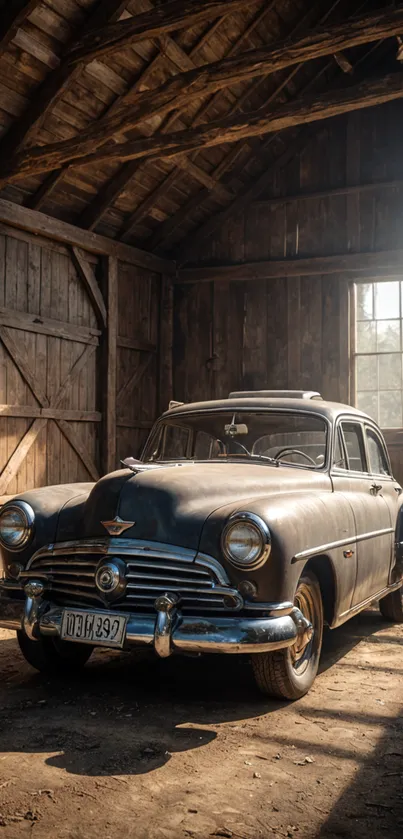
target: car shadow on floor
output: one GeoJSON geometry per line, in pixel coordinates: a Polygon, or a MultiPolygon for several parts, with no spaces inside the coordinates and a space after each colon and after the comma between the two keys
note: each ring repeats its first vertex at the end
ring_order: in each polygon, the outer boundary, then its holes
{"type": "MultiPolygon", "coordinates": [[[[97,775],[142,774],[152,771],[168,762],[172,754],[201,748],[216,738],[217,734],[211,727],[230,722],[242,726],[243,722],[287,707],[287,703],[270,700],[258,693],[247,656],[229,656],[177,657],[139,661],[132,655],[100,650],[96,652],[83,672],[73,679],[48,679],[34,672],[21,658],[15,640],[0,641],[0,664],[2,675],[0,687],[0,721],[3,751],[47,754],[46,762],[76,775],[97,775]]],[[[385,625],[376,612],[367,612],[337,630],[325,634],[321,666],[321,672],[329,669],[363,639],[368,640],[385,625]]]]}

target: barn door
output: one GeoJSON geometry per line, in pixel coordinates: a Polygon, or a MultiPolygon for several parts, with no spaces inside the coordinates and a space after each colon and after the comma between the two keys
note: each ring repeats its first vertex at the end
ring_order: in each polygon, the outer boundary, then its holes
{"type": "Polygon", "coordinates": [[[106,322],[106,310],[95,276],[97,265],[92,258],[73,248],[69,249],[50,243],[38,243],[27,234],[13,231],[10,235],[0,231],[0,496],[11,495],[33,487],[68,482],[97,480],[100,468],[99,424],[102,418],[97,385],[100,337],[106,322]]]}

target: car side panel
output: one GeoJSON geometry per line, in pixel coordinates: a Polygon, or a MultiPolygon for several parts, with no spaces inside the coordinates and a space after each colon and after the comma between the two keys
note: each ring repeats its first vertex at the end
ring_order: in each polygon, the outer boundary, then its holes
{"type": "Polygon", "coordinates": [[[258,586],[258,600],[276,602],[293,600],[297,584],[306,563],[313,557],[323,557],[323,561],[329,560],[333,570],[336,593],[336,614],[350,608],[357,572],[356,535],[354,518],[351,505],[346,495],[329,491],[316,493],[291,493],[265,499],[253,500],[250,504],[243,502],[242,508],[232,505],[215,511],[204,524],[199,551],[216,556],[226,567],[231,580],[236,584],[245,579],[253,580],[258,586]],[[250,511],[262,517],[269,526],[272,538],[272,549],[270,557],[263,567],[253,572],[237,570],[224,560],[220,545],[221,533],[225,520],[238,509],[250,511]],[[341,547],[333,544],[343,542],[341,547]]]}

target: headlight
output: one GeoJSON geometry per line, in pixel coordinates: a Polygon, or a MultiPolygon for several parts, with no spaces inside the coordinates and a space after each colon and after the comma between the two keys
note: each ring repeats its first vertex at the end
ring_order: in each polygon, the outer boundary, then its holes
{"type": "Polygon", "coordinates": [[[259,516],[251,513],[236,513],[229,521],[223,530],[222,539],[222,549],[225,556],[234,566],[243,569],[255,569],[261,566],[269,556],[271,548],[271,541],[269,528],[259,516]]]}
{"type": "Polygon", "coordinates": [[[8,550],[13,551],[21,550],[28,542],[33,532],[34,518],[34,512],[28,503],[21,501],[16,502],[5,505],[0,513],[0,544],[8,550]]]}

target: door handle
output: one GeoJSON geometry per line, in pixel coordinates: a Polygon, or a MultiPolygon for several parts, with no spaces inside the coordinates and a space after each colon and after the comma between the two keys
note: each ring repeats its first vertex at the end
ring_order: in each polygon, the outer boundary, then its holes
{"type": "Polygon", "coordinates": [[[395,491],[399,496],[402,492],[402,488],[399,486],[395,486],[394,489],[395,491]]]}
{"type": "Polygon", "coordinates": [[[371,494],[375,495],[375,496],[379,494],[380,493],[382,489],[382,485],[379,485],[375,483],[371,485],[370,490],[371,494]]]}

